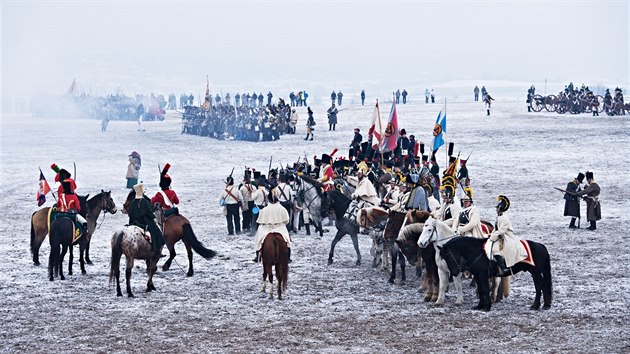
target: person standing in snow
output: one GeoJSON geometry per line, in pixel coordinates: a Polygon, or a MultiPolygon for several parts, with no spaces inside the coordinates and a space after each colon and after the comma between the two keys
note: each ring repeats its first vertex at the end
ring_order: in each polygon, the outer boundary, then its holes
{"type": "Polygon", "coordinates": [[[487,93],[482,97],[484,97],[483,99],[486,106],[487,112],[487,116],[490,116],[490,111],[492,102],[494,99],[487,93]]]}
{"type": "Polygon", "coordinates": [[[584,189],[576,193],[578,197],[581,196],[586,196],[587,210],[587,220],[591,223],[587,230],[596,230],[596,221],[601,219],[601,206],[599,200],[600,191],[600,187],[594,179],[593,172],[587,171],[585,174],[588,186],[584,189]]]}

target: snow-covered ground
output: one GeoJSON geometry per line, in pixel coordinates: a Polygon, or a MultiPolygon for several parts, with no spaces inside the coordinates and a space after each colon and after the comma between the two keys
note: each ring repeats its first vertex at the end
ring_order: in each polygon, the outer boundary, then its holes
{"type": "MultiPolygon", "coordinates": [[[[340,113],[336,132],[328,132],[324,106],[313,106],[317,123],[314,141],[304,141],[305,109],[298,108],[301,115],[297,136],[283,136],[279,142],[257,143],[218,140],[180,134],[180,119],[173,113],[163,122],[145,122],[146,132],[139,132],[135,122],[110,122],[107,132],[100,132],[100,121],[33,118],[29,116],[3,116],[1,123],[1,154],[0,284],[1,352],[256,352],[267,351],[304,352],[630,352],[629,309],[630,154],[629,116],[617,117],[526,112],[524,99],[495,101],[492,116],[486,117],[482,103],[448,103],[448,139],[464,157],[473,152],[468,164],[477,203],[484,219],[493,220],[497,194],[506,194],[511,200],[510,216],[518,236],[544,243],[551,253],[554,287],[552,308],[547,311],[529,311],[535,290],[529,273],[515,276],[509,298],[487,313],[470,310],[476,302],[472,288],[465,287],[465,305],[454,306],[454,288],[449,292],[446,305],[440,308],[424,302],[417,289],[421,283],[409,269],[407,283],[387,284],[388,275],[371,267],[369,236],[359,236],[363,265],[355,266],[355,254],[348,236],[337,245],[334,265],[325,263],[333,232],[320,238],[301,233],[295,237],[288,291],[283,301],[271,301],[260,291],[262,266],[253,262],[253,239],[246,236],[228,236],[218,200],[224,180],[234,166],[237,179],[246,165],[265,171],[273,154],[273,166],[295,162],[299,156],[328,154],[337,146],[345,155],[355,126],[366,132],[373,106],[353,106],[340,113]],[[181,199],[180,211],[190,219],[198,239],[221,255],[208,262],[195,254],[195,276],[185,277],[186,257],[182,243],[177,244],[178,257],[169,272],[158,271],[154,279],[158,292],[145,293],[146,277],[144,262],[136,262],[132,282],[136,298],[115,297],[115,288],[108,283],[111,234],[127,222],[125,214],[108,215],[92,239],[92,264],[82,276],[75,257],[74,274],[63,281],[47,279],[48,240],[39,251],[43,266],[33,266],[29,249],[29,217],[37,208],[35,198],[40,166],[51,184],[54,176],[49,167],[53,162],[71,171],[75,161],[80,195],[110,190],[119,208],[129,190],[124,188],[128,154],[134,150],[143,156],[141,175],[150,196],[158,190],[158,166],[170,162],[174,188],[181,199]],[[602,218],[595,232],[567,229],[568,219],[562,217],[564,201],[555,187],[564,188],[571,177],[590,169],[602,187],[602,218]]],[[[441,104],[416,103],[398,106],[400,126],[428,143],[441,104]]],[[[391,105],[382,103],[381,114],[384,123],[391,105]]],[[[438,154],[443,166],[444,150],[438,154]]]]}

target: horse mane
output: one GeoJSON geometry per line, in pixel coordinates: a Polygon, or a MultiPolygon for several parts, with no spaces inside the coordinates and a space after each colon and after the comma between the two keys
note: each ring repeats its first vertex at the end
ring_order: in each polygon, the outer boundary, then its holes
{"type": "Polygon", "coordinates": [[[322,191],[323,187],[323,184],[319,181],[306,175],[300,175],[299,177],[304,181],[312,185],[316,190],[319,196],[321,197],[323,193],[322,191]]]}
{"type": "Polygon", "coordinates": [[[350,204],[351,199],[346,196],[341,192],[337,190],[332,190],[327,192],[328,196],[332,199],[335,207],[335,213],[337,219],[341,219],[348,208],[350,204]]]}
{"type": "Polygon", "coordinates": [[[434,218],[435,222],[435,227],[438,228],[438,226],[441,230],[442,231],[446,231],[449,235],[453,235],[456,233],[449,227],[443,222],[439,220],[434,218]]]}
{"type": "Polygon", "coordinates": [[[424,224],[420,223],[413,223],[415,224],[411,224],[407,225],[400,230],[397,240],[412,240],[415,242],[417,242],[423,230],[424,224]]]}

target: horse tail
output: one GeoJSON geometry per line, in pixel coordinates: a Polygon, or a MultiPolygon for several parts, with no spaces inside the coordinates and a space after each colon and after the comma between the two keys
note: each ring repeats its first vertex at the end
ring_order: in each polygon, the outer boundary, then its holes
{"type": "Polygon", "coordinates": [[[543,277],[543,289],[547,289],[549,296],[549,303],[551,303],[552,299],[553,290],[552,283],[551,266],[550,261],[550,257],[548,252],[545,246],[541,245],[544,250],[546,254],[546,256],[544,262],[542,271],[543,277]]]}
{"type": "Polygon", "coordinates": [[[288,283],[288,247],[281,234],[275,234],[273,240],[275,248],[276,258],[276,264],[282,271],[278,286],[284,289],[288,283]],[[284,247],[281,246],[284,244],[284,247]]]}
{"type": "Polygon", "coordinates": [[[31,225],[30,234],[30,248],[32,256],[35,252],[35,250],[36,236],[34,226],[34,222],[33,220],[36,212],[35,211],[32,215],[31,220],[30,227],[31,225]]]}
{"type": "Polygon", "coordinates": [[[183,237],[184,241],[191,245],[194,251],[204,258],[206,259],[210,259],[216,256],[217,253],[214,251],[205,247],[196,237],[190,224],[188,223],[183,225],[183,237]]]}
{"type": "Polygon", "coordinates": [[[52,222],[49,233],[50,252],[49,261],[49,268],[55,269],[55,267],[59,267],[58,263],[61,253],[61,247],[62,237],[60,227],[60,222],[52,222]]]}
{"type": "Polygon", "coordinates": [[[118,231],[113,234],[112,240],[112,254],[110,266],[109,282],[111,285],[115,278],[115,270],[118,270],[120,265],[120,260],[122,256],[122,247],[123,231],[118,231]]]}

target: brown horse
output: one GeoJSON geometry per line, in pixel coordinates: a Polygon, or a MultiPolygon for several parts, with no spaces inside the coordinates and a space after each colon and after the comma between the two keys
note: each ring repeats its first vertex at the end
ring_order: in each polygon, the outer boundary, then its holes
{"type": "MultiPolygon", "coordinates": [[[[93,233],[96,228],[96,223],[101,211],[113,214],[117,212],[116,206],[111,197],[111,191],[106,192],[101,189],[101,192],[87,201],[86,206],[82,206],[82,210],[87,210],[85,214],[88,225],[88,231],[86,235],[87,242],[85,252],[85,263],[92,264],[89,255],[89,247],[91,238],[93,233]]],[[[40,265],[39,258],[39,250],[42,244],[49,232],[48,215],[51,207],[45,207],[33,213],[31,219],[31,232],[30,247],[34,265],[40,265]]],[[[84,198],[88,199],[89,193],[84,198]]]]}
{"type": "MultiPolygon", "coordinates": [[[[205,259],[210,259],[216,256],[216,252],[210,249],[205,248],[203,244],[199,241],[195,235],[188,219],[182,215],[178,214],[172,215],[165,218],[163,211],[159,205],[155,205],[157,220],[163,231],[163,235],[165,239],[166,245],[169,251],[169,257],[163,266],[163,271],[169,271],[172,262],[176,255],[175,249],[174,245],[182,239],[188,255],[189,267],[187,276],[192,276],[194,272],[193,267],[193,256],[192,249],[205,259]]],[[[123,205],[123,213],[127,213],[128,208],[136,193],[132,191],[128,196],[126,201],[123,205]]]]}
{"type": "Polygon", "coordinates": [[[276,277],[278,282],[278,299],[282,301],[282,290],[286,291],[288,280],[288,272],[289,268],[288,263],[288,249],[287,244],[281,234],[277,233],[272,233],[267,235],[262,245],[261,251],[261,255],[263,262],[263,277],[262,292],[266,291],[267,278],[270,284],[269,299],[273,299],[273,275],[272,268],[275,264],[276,277]]]}
{"type": "Polygon", "coordinates": [[[110,285],[115,279],[117,290],[117,296],[122,296],[120,285],[120,261],[123,254],[126,256],[126,289],[128,297],[134,297],[130,286],[131,275],[135,259],[146,259],[148,278],[146,293],[155,290],[152,279],[157,269],[157,259],[150,243],[145,237],[143,230],[136,226],[126,226],[122,229],[113,234],[111,242],[112,250],[112,256],[110,266],[110,277],[109,275],[110,285]]]}

